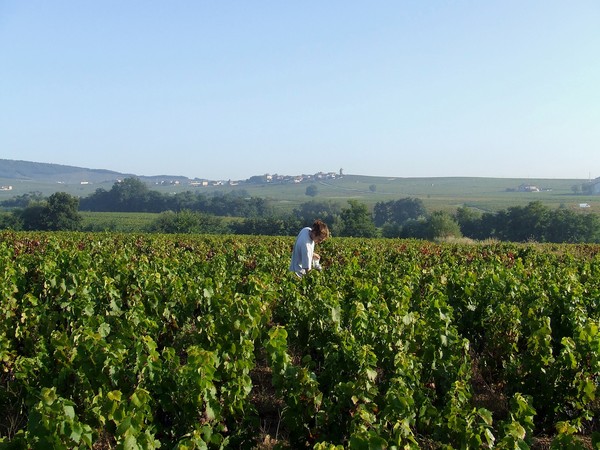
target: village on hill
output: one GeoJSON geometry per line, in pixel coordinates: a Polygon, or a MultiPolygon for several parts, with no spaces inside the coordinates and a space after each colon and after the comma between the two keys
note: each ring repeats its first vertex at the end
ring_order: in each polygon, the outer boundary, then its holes
{"type": "Polygon", "coordinates": [[[222,180],[214,181],[203,179],[199,180],[195,179],[188,183],[192,186],[210,186],[229,185],[252,184],[263,184],[267,183],[272,184],[283,184],[309,182],[317,181],[338,179],[343,177],[343,168],[338,172],[319,172],[315,174],[290,175],[268,174],[253,176],[248,179],[235,181],[231,180],[225,181],[222,180]]]}

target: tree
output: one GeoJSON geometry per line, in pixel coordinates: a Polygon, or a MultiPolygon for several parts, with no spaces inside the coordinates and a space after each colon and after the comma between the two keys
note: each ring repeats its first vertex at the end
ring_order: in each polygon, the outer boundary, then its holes
{"type": "Polygon", "coordinates": [[[373,213],[375,225],[379,227],[383,226],[386,223],[395,223],[401,225],[405,222],[411,219],[416,219],[426,216],[426,210],[421,199],[415,198],[405,198],[394,201],[382,202],[376,203],[373,213]]]}
{"type": "Polygon", "coordinates": [[[187,191],[175,194],[173,200],[173,211],[180,211],[185,209],[194,210],[200,210],[205,209],[201,206],[206,200],[206,196],[199,194],[195,194],[190,191],[187,191]]]}
{"type": "Polygon", "coordinates": [[[247,181],[248,181],[248,183],[256,184],[260,184],[267,183],[268,181],[268,177],[266,174],[264,175],[251,176],[247,181]]]}
{"type": "Polygon", "coordinates": [[[461,233],[465,236],[472,238],[477,238],[478,233],[481,228],[482,214],[479,212],[465,206],[464,206],[457,209],[454,216],[460,227],[461,233]]]}
{"type": "Polygon", "coordinates": [[[320,219],[329,225],[329,227],[333,227],[335,222],[340,219],[339,218],[342,208],[340,203],[332,201],[317,201],[313,200],[301,204],[299,208],[294,209],[293,214],[303,223],[310,225],[316,219],[320,219]]]}
{"type": "Polygon", "coordinates": [[[43,215],[43,220],[46,230],[64,230],[73,231],[79,229],[82,219],[78,212],[79,202],[78,198],[64,192],[58,192],[49,196],[43,215]]]}
{"type": "Polygon", "coordinates": [[[118,211],[146,212],[146,205],[149,189],[139,178],[129,177],[119,183],[115,183],[111,191],[114,203],[118,211]]]}
{"type": "Polygon", "coordinates": [[[206,214],[187,210],[184,210],[179,212],[167,211],[160,214],[158,218],[153,221],[148,227],[148,231],[152,232],[167,233],[171,234],[184,233],[222,234],[225,234],[228,230],[224,224],[223,219],[206,214]]]}
{"type": "Polygon", "coordinates": [[[314,197],[318,195],[318,187],[314,184],[310,184],[312,185],[307,186],[305,194],[308,196],[314,197]]]}
{"type": "Polygon", "coordinates": [[[590,182],[586,182],[581,185],[581,191],[583,194],[590,195],[594,193],[594,184],[590,182]]]}
{"type": "Polygon", "coordinates": [[[540,242],[569,243],[592,243],[600,241],[600,218],[595,214],[585,213],[578,213],[563,207],[552,211],[538,201],[529,203],[526,207],[519,206],[513,207],[493,213],[485,213],[478,218],[475,213],[464,208],[458,208],[456,215],[456,219],[461,226],[461,230],[465,236],[475,239],[493,238],[505,241],[521,242],[532,240],[540,242]]]}
{"type": "Polygon", "coordinates": [[[22,195],[14,197],[10,199],[0,202],[0,206],[8,208],[24,208],[28,206],[33,202],[41,202],[44,198],[41,192],[37,191],[33,191],[35,192],[26,193],[22,195]]]}
{"type": "Polygon", "coordinates": [[[365,237],[378,237],[378,232],[366,205],[354,200],[348,200],[350,207],[342,210],[340,217],[340,223],[338,232],[340,236],[365,237]]]}
{"type": "Polygon", "coordinates": [[[24,230],[28,231],[41,230],[45,230],[45,226],[43,218],[43,214],[45,207],[45,205],[41,203],[33,203],[24,209],[15,213],[22,224],[24,230]]]}
{"type": "Polygon", "coordinates": [[[23,225],[22,220],[19,214],[3,212],[0,212],[0,229],[10,229],[15,231],[23,229],[23,225]]]}
{"type": "MultiPolygon", "coordinates": [[[[118,182],[114,183],[110,191],[99,188],[92,194],[86,198],[82,199],[81,206],[83,210],[95,211],[136,212],[159,212],[163,210],[162,205],[158,206],[154,204],[152,208],[149,207],[150,198],[148,186],[139,179],[134,177],[130,177],[118,182]]],[[[156,203],[156,197],[152,197],[152,203],[156,203]]]]}
{"type": "Polygon", "coordinates": [[[506,221],[502,230],[502,239],[514,242],[525,242],[530,240],[534,240],[540,242],[544,242],[544,237],[548,223],[550,210],[539,201],[534,201],[524,207],[518,206],[508,208],[506,215],[506,221]]]}
{"type": "Polygon", "coordinates": [[[230,225],[231,228],[235,234],[256,235],[287,236],[295,235],[302,226],[302,224],[296,217],[285,217],[281,218],[275,217],[266,217],[262,218],[248,218],[240,222],[235,222],[230,225]]]}
{"type": "Polygon", "coordinates": [[[80,200],[80,209],[84,211],[114,211],[113,197],[112,195],[113,191],[111,190],[110,192],[102,188],[97,188],[95,192],[80,200]]]}
{"type": "Polygon", "coordinates": [[[434,211],[428,218],[426,222],[427,224],[427,237],[432,240],[436,239],[452,237],[462,237],[459,224],[449,213],[442,211],[434,211]]]}
{"type": "MultiPolygon", "coordinates": [[[[462,236],[458,222],[449,213],[441,211],[436,211],[426,218],[421,217],[417,219],[411,219],[406,221],[400,230],[399,237],[406,238],[412,238],[432,240],[441,239],[451,237],[460,237],[462,236]]],[[[389,232],[387,224],[385,229],[388,234],[389,232]]]]}
{"type": "Polygon", "coordinates": [[[545,242],[562,243],[596,243],[600,241],[600,218],[595,214],[579,213],[566,209],[558,209],[551,212],[548,226],[545,231],[544,238],[545,242]]]}
{"type": "Polygon", "coordinates": [[[425,239],[429,239],[429,235],[428,224],[425,218],[420,218],[418,219],[410,219],[405,222],[402,226],[399,237],[404,238],[425,239]]]}
{"type": "Polygon", "coordinates": [[[399,224],[395,223],[385,223],[382,228],[381,233],[382,231],[382,236],[386,238],[397,238],[402,237],[402,234],[403,226],[399,224]]]}
{"type": "Polygon", "coordinates": [[[78,212],[79,199],[64,192],[58,192],[51,195],[45,203],[32,204],[19,213],[21,219],[25,230],[33,230],[56,231],[62,230],[67,231],[73,231],[79,229],[82,219],[78,212]]]}

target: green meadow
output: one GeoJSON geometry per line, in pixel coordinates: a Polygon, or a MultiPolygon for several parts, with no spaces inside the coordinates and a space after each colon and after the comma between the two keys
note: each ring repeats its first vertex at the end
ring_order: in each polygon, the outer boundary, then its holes
{"type": "MultiPolygon", "coordinates": [[[[485,211],[495,211],[515,206],[523,206],[533,201],[539,201],[551,208],[565,207],[579,210],[579,204],[586,203],[592,206],[585,211],[597,211],[600,197],[577,193],[577,188],[588,181],[580,179],[536,179],[457,177],[419,178],[377,177],[354,175],[325,180],[281,183],[255,183],[241,182],[231,185],[227,184],[216,186],[194,186],[184,183],[176,185],[149,185],[149,189],[166,194],[174,194],[189,191],[210,195],[217,193],[242,192],[250,196],[270,199],[277,210],[283,212],[290,211],[299,205],[310,200],[338,202],[345,206],[349,200],[356,200],[372,207],[378,202],[394,200],[408,197],[421,199],[428,211],[441,210],[451,212],[462,205],[485,211]],[[539,192],[519,192],[520,185],[531,185],[540,188],[539,192]],[[312,183],[317,187],[317,194],[313,197],[307,195],[306,190],[312,183]]],[[[13,181],[2,179],[2,185],[13,185],[13,190],[0,192],[0,201],[31,192],[41,192],[44,196],[61,191],[84,198],[99,189],[111,190],[113,183],[89,184],[85,185],[30,182],[21,180],[13,181]]]]}

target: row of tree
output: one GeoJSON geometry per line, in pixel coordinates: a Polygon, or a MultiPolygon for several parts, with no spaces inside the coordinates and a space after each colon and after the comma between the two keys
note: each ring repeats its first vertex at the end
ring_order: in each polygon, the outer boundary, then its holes
{"type": "Polygon", "coordinates": [[[81,199],[79,208],[83,211],[108,212],[146,212],[157,213],[165,211],[201,211],[207,214],[219,216],[246,217],[262,217],[272,215],[273,210],[266,199],[255,197],[250,198],[244,190],[236,193],[217,193],[210,195],[188,191],[172,195],[150,190],[146,184],[136,178],[127,178],[122,181],[115,183],[109,191],[100,188],[90,195],[81,199]]]}
{"type": "Polygon", "coordinates": [[[552,209],[545,206],[539,201],[530,202],[527,206],[516,206],[494,213],[487,213],[479,214],[466,208],[458,209],[455,216],[463,235],[475,239],[481,239],[492,238],[504,241],[522,242],[529,241],[543,242],[594,243],[600,242],[600,215],[588,212],[578,212],[564,208],[552,209]]]}
{"type": "Polygon", "coordinates": [[[38,199],[36,195],[36,201],[31,201],[25,208],[17,209],[10,213],[5,213],[0,216],[0,228],[7,229],[33,231],[37,230],[48,231],[55,231],[68,230],[72,231],[79,230],[81,226],[82,219],[78,211],[79,199],[67,193],[59,192],[51,195],[48,199],[38,199]]]}
{"type": "Polygon", "coordinates": [[[600,217],[592,213],[581,213],[564,208],[550,209],[538,201],[492,213],[461,207],[453,214],[440,211],[428,212],[420,199],[408,198],[376,203],[372,211],[364,204],[352,199],[345,208],[337,202],[312,200],[301,205],[288,215],[275,215],[268,200],[249,197],[245,194],[224,194],[209,196],[187,192],[170,196],[151,191],[139,180],[131,178],[115,184],[110,191],[98,190],[87,198],[79,199],[64,193],[57,193],[44,200],[36,193],[13,199],[12,205],[28,201],[27,205],[0,216],[0,227],[18,230],[80,230],[82,221],[78,210],[103,211],[160,212],[158,218],[142,231],[169,233],[192,233],[278,235],[295,235],[302,226],[308,225],[316,218],[320,218],[328,224],[334,236],[437,239],[465,237],[477,240],[492,239],[517,242],[532,241],[543,242],[600,243],[600,217]],[[237,217],[233,221],[225,217],[237,217]]]}

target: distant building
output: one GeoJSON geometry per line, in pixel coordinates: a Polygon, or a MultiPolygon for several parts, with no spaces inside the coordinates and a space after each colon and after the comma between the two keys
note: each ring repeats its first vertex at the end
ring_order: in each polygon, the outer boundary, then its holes
{"type": "Polygon", "coordinates": [[[540,192],[540,190],[537,186],[525,184],[521,184],[518,189],[519,192],[540,192]]]}

